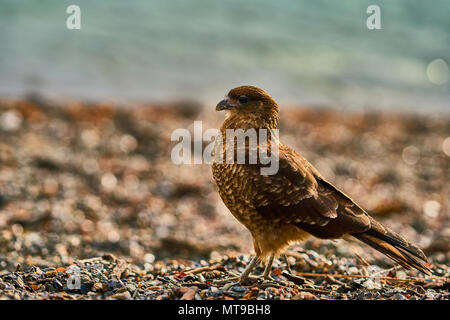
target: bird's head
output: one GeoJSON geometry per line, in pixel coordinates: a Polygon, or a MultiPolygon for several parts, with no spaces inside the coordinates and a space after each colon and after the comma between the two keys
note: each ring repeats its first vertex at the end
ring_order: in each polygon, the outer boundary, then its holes
{"type": "Polygon", "coordinates": [[[261,89],[253,86],[241,86],[230,90],[226,97],[216,105],[216,111],[226,110],[228,113],[227,122],[229,127],[246,129],[250,128],[267,128],[274,129],[277,127],[278,119],[278,104],[268,93],[261,89]]]}

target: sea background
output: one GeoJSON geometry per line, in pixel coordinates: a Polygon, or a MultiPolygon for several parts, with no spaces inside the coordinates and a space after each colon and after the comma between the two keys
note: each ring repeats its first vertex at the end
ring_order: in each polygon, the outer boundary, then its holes
{"type": "Polygon", "coordinates": [[[323,0],[308,1],[266,0],[229,1],[193,0],[150,1],[142,0],[127,1],[115,0],[75,1],[47,0],[34,1],[17,0],[0,0],[0,96],[23,96],[35,94],[50,98],[101,100],[161,102],[186,99],[212,105],[222,98],[230,88],[244,84],[252,84],[263,88],[283,104],[322,106],[345,109],[374,109],[431,113],[450,113],[450,85],[448,78],[450,59],[450,0],[421,1],[417,0],[378,1],[352,0],[341,1],[323,0]],[[81,7],[81,30],[67,30],[66,25],[66,9],[71,3],[81,7]],[[381,30],[368,30],[366,8],[373,3],[381,8],[381,30]],[[435,77],[445,80],[440,84],[432,83],[435,77]],[[439,58],[440,63],[429,64],[439,58]]]}

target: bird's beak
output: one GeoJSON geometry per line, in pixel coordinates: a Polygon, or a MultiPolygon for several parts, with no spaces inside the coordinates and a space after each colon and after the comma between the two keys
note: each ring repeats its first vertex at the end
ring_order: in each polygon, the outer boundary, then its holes
{"type": "Polygon", "coordinates": [[[219,102],[216,106],[216,111],[228,110],[229,109],[233,108],[234,106],[231,102],[230,104],[230,99],[228,98],[225,99],[219,102]]]}

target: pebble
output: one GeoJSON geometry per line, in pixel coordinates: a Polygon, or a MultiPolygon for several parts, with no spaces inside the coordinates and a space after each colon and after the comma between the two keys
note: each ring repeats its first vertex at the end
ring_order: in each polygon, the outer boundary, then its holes
{"type": "Polygon", "coordinates": [[[406,299],[404,295],[398,293],[394,295],[393,298],[393,299],[398,300],[404,300],[406,299]]]}
{"type": "Polygon", "coordinates": [[[351,274],[357,274],[359,273],[359,269],[355,267],[352,267],[348,268],[348,273],[351,274]]]}
{"type": "Polygon", "coordinates": [[[104,291],[104,285],[102,283],[98,282],[94,283],[94,284],[92,288],[93,291],[99,292],[104,291]]]}
{"type": "Polygon", "coordinates": [[[130,292],[126,291],[123,291],[125,292],[121,292],[116,294],[111,295],[110,298],[121,300],[127,300],[131,299],[131,295],[130,292]]]}
{"type": "Polygon", "coordinates": [[[245,292],[247,289],[243,287],[239,286],[234,286],[230,289],[237,292],[245,292]]]}
{"type": "Polygon", "coordinates": [[[227,291],[235,284],[231,283],[228,283],[224,285],[222,289],[225,291],[227,291]]]}
{"type": "Polygon", "coordinates": [[[130,292],[134,292],[136,290],[136,286],[133,284],[127,284],[127,288],[130,292]]]}
{"type": "Polygon", "coordinates": [[[5,131],[17,131],[21,126],[23,119],[21,114],[15,111],[11,110],[0,114],[0,128],[4,130],[5,131]]]}
{"type": "Polygon", "coordinates": [[[192,286],[193,287],[189,287],[183,295],[182,294],[181,300],[194,300],[195,297],[198,290],[198,287],[192,286]]]}
{"type": "Polygon", "coordinates": [[[62,290],[64,286],[63,285],[58,279],[53,279],[53,287],[57,290],[62,290]]]}
{"type": "Polygon", "coordinates": [[[210,290],[212,293],[217,293],[219,290],[217,287],[212,286],[211,285],[210,290]]]}

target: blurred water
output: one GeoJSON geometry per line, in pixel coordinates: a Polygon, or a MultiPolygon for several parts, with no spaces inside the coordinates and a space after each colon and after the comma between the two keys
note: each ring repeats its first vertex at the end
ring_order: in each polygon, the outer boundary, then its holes
{"type": "Polygon", "coordinates": [[[427,67],[434,59],[442,59],[450,65],[450,0],[422,1],[418,0],[376,1],[354,0],[341,1],[323,0],[308,1],[266,0],[229,1],[193,0],[148,1],[144,0],[125,1],[115,0],[75,1],[51,0],[32,1],[19,0],[0,0],[0,95],[16,96],[34,92],[51,97],[98,99],[113,98],[121,100],[161,100],[186,98],[209,102],[216,102],[232,87],[243,84],[252,84],[264,88],[280,101],[303,104],[326,105],[362,108],[369,107],[429,111],[450,109],[450,83],[433,84],[427,76],[427,67]],[[366,8],[371,4],[380,5],[382,12],[382,30],[369,31],[366,27],[366,8]],[[66,7],[74,3],[81,7],[82,30],[67,30],[66,25],[66,7]]]}

